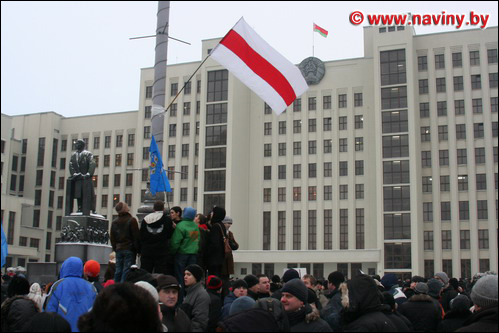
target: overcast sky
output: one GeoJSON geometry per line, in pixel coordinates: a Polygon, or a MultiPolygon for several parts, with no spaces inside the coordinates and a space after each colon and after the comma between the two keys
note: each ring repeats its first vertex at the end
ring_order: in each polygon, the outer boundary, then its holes
{"type": "MultiPolygon", "coordinates": [[[[153,35],[156,29],[157,2],[102,2],[45,2],[1,1],[1,113],[12,115],[54,111],[66,117],[137,110],[139,105],[140,69],[154,66],[155,38],[129,41],[130,37],[153,35]]],[[[224,36],[241,16],[273,47],[296,65],[312,54],[312,40],[315,39],[315,56],[324,61],[363,57],[363,26],[368,26],[367,19],[359,27],[350,23],[349,17],[356,9],[366,14],[392,13],[445,14],[465,14],[467,20],[471,11],[490,16],[487,26],[498,26],[498,2],[391,2],[319,2],[311,1],[269,2],[220,2],[170,1],[170,36],[190,42],[191,46],[170,40],[168,47],[168,64],[201,61],[201,40],[224,36]],[[330,32],[325,39],[311,30],[313,22],[330,32]]],[[[415,26],[416,34],[457,31],[456,26],[441,25],[415,26]]],[[[458,30],[477,28],[469,25],[458,30]]]]}

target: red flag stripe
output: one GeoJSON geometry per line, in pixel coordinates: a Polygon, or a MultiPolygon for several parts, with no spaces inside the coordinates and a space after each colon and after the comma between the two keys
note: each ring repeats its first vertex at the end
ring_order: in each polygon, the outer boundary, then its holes
{"type": "Polygon", "coordinates": [[[328,31],[320,27],[314,23],[314,29],[316,29],[323,33],[323,34],[328,35],[328,31]]]}
{"type": "Polygon", "coordinates": [[[235,31],[231,30],[222,40],[220,43],[229,49],[236,55],[256,74],[269,84],[283,99],[288,106],[296,99],[296,95],[292,87],[284,75],[269,62],[258,53],[235,31]]]}

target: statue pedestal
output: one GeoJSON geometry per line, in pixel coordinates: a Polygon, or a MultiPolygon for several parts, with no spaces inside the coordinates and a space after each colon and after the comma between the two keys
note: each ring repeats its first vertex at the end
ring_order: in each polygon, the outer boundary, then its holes
{"type": "Polygon", "coordinates": [[[62,218],[62,223],[61,242],[55,245],[55,262],[62,263],[69,257],[73,256],[81,258],[84,262],[88,260],[95,260],[102,264],[107,263],[109,259],[109,255],[112,251],[112,247],[108,245],[109,239],[109,221],[100,215],[93,214],[89,215],[85,215],[76,213],[62,218]]]}

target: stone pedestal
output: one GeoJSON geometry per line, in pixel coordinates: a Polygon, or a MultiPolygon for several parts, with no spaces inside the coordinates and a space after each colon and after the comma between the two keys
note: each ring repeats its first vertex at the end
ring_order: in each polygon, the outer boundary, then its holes
{"type": "Polygon", "coordinates": [[[73,256],[81,258],[83,262],[90,260],[95,260],[103,265],[109,261],[109,255],[112,251],[109,241],[109,221],[100,215],[93,214],[89,215],[84,215],[75,213],[68,216],[63,216],[62,221],[61,242],[55,245],[55,261],[59,264],[63,262],[69,257],[73,256]]]}

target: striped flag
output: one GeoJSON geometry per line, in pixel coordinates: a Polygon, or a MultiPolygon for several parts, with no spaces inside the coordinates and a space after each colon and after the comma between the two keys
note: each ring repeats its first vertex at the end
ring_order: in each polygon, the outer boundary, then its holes
{"type": "Polygon", "coordinates": [[[212,57],[228,70],[272,108],[279,116],[293,101],[307,90],[308,86],[299,68],[282,56],[264,40],[241,18],[214,49],[211,53],[212,57]]]}
{"type": "Polygon", "coordinates": [[[154,136],[152,136],[151,144],[149,149],[150,155],[150,167],[149,165],[150,173],[150,191],[153,196],[158,192],[172,192],[170,184],[165,169],[164,171],[161,155],[156,142],[154,136]]]}
{"type": "Polygon", "coordinates": [[[324,37],[327,37],[328,33],[328,31],[320,27],[314,23],[313,24],[313,29],[314,31],[319,33],[320,34],[324,37]]]}

